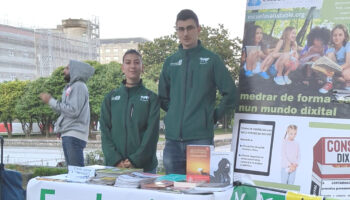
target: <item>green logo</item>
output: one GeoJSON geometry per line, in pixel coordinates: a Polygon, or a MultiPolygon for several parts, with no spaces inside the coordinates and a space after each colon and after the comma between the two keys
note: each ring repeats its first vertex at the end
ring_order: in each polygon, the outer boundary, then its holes
{"type": "Polygon", "coordinates": [[[234,188],[233,194],[231,198],[231,200],[256,200],[257,195],[257,191],[256,188],[244,186],[238,186],[234,188]]]}
{"type": "Polygon", "coordinates": [[[41,189],[40,198],[40,200],[45,200],[46,194],[54,195],[55,194],[55,190],[47,189],[41,189]]]}
{"type": "Polygon", "coordinates": [[[263,200],[285,200],[285,196],[283,195],[276,194],[266,193],[261,192],[260,195],[262,196],[263,200]]]}

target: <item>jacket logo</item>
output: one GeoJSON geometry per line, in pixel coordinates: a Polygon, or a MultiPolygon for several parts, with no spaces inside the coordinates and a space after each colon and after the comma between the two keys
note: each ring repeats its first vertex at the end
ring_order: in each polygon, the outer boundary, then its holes
{"type": "Polygon", "coordinates": [[[182,59],[180,59],[180,60],[176,62],[170,63],[170,66],[181,66],[182,64],[182,59]]]}
{"type": "Polygon", "coordinates": [[[149,96],[140,96],[140,101],[149,101],[149,96]]]}
{"type": "Polygon", "coordinates": [[[211,58],[204,58],[200,57],[200,64],[207,64],[210,59],[211,58]]]}
{"type": "Polygon", "coordinates": [[[120,99],[120,95],[114,97],[112,97],[111,100],[119,101],[120,99]]]}

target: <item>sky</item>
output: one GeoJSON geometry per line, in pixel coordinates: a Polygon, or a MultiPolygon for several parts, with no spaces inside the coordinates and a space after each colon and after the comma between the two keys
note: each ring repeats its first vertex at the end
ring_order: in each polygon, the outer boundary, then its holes
{"type": "Polygon", "coordinates": [[[54,28],[61,23],[61,19],[75,18],[91,19],[95,17],[99,20],[100,28],[100,39],[115,38],[142,37],[150,40],[174,33],[174,27],[177,13],[183,9],[192,9],[197,15],[199,19],[199,23],[209,27],[217,28],[219,24],[223,24],[226,29],[228,29],[231,38],[238,37],[242,38],[244,25],[246,0],[178,0],[174,1],[162,0],[96,0],[58,0],[12,0],[2,2],[0,8],[0,24],[5,24],[33,28],[54,28]]]}

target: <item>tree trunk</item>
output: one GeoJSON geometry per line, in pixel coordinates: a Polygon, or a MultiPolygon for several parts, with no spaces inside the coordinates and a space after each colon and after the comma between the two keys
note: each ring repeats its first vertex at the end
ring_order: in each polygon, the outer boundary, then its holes
{"type": "Polygon", "coordinates": [[[31,133],[32,133],[33,125],[33,123],[30,119],[30,122],[26,122],[25,120],[20,120],[20,121],[22,128],[22,129],[24,133],[26,138],[29,138],[31,133]]]}
{"type": "Polygon", "coordinates": [[[46,138],[48,138],[50,134],[50,123],[51,119],[49,118],[48,118],[45,124],[45,132],[46,138]]]}
{"type": "Polygon", "coordinates": [[[12,121],[9,122],[10,126],[9,126],[7,121],[3,121],[3,122],[8,134],[8,138],[12,138],[12,121]]]}

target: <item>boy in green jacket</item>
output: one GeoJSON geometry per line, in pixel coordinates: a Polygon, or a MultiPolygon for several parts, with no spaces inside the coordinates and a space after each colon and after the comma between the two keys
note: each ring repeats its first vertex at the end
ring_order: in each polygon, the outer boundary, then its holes
{"type": "Polygon", "coordinates": [[[160,105],[157,95],[143,86],[140,76],[143,71],[142,58],[138,51],[131,49],[126,52],[123,57],[122,71],[125,75],[125,79],[120,87],[112,91],[106,95],[101,107],[101,111],[100,126],[102,134],[102,148],[107,166],[114,166],[122,168],[142,168],[146,172],[156,173],[158,161],[156,156],[157,144],[159,136],[159,119],[160,105]]]}
{"type": "Polygon", "coordinates": [[[202,145],[213,145],[214,132],[213,128],[215,123],[224,116],[225,112],[229,111],[234,109],[236,90],[235,85],[225,65],[219,56],[208,50],[203,47],[198,39],[201,28],[198,21],[197,15],[191,10],[186,9],[181,11],[177,16],[176,23],[176,30],[180,43],[178,51],[166,59],[160,76],[159,85],[159,96],[161,103],[161,108],[167,112],[164,120],[166,141],[163,156],[164,167],[167,174],[186,174],[186,146],[191,144],[202,145]],[[219,106],[215,109],[216,91],[217,88],[221,94],[222,98],[219,106]]]}

